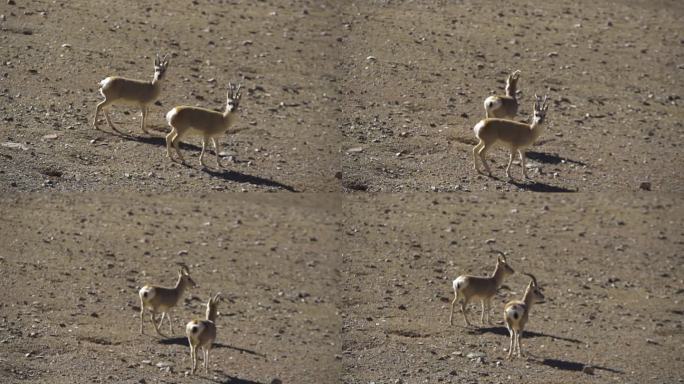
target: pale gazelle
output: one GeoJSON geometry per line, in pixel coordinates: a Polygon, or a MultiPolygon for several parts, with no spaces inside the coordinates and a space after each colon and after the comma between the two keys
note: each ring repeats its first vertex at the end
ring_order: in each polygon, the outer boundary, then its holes
{"type": "Polygon", "coordinates": [[[520,71],[516,70],[508,76],[506,83],[506,92],[505,96],[496,95],[487,97],[484,102],[484,106],[486,114],[486,118],[500,118],[513,120],[517,114],[519,105],[516,97],[517,85],[519,79],[520,71]]]}
{"type": "Polygon", "coordinates": [[[187,323],[186,328],[186,333],[191,350],[192,368],[192,373],[196,373],[197,363],[197,349],[203,349],[203,355],[205,374],[208,370],[209,355],[212,345],[216,338],[217,332],[216,323],[218,302],[220,297],[220,292],[214,296],[209,298],[207,303],[206,316],[206,320],[193,320],[187,323]]]}
{"type": "Polygon", "coordinates": [[[221,112],[198,107],[186,106],[179,106],[172,109],[167,113],[166,118],[168,123],[172,129],[170,133],[166,136],[167,152],[167,156],[172,159],[171,146],[173,145],[180,160],[184,163],[184,159],[179,149],[179,144],[181,139],[188,134],[202,136],[202,149],[199,160],[201,165],[205,167],[204,158],[204,154],[208,141],[211,140],[215,151],[217,166],[221,167],[219,151],[218,137],[224,134],[233,125],[237,118],[237,111],[241,97],[240,90],[241,86],[234,87],[230,82],[227,94],[227,101],[225,110],[221,112]]]}
{"type": "Polygon", "coordinates": [[[520,344],[520,339],[526,324],[533,304],[539,303],[543,303],[545,298],[535,278],[532,274],[524,273],[531,278],[531,280],[525,292],[522,300],[517,300],[511,301],[505,305],[504,312],[504,320],[510,334],[509,352],[507,358],[512,358],[517,345],[518,356],[522,357],[523,355],[520,344]]]}
{"type": "Polygon", "coordinates": [[[151,82],[138,80],[115,76],[106,78],[100,82],[101,87],[100,90],[105,99],[97,105],[93,121],[93,127],[97,128],[97,118],[101,109],[104,112],[107,122],[112,129],[119,132],[110,119],[108,112],[108,108],[112,105],[132,105],[141,108],[141,128],[144,133],[149,134],[145,126],[146,120],[150,105],[154,103],[158,98],[161,91],[161,84],[169,62],[166,55],[162,58],[157,54],[154,60],[154,76],[151,82]]]}
{"type": "Polygon", "coordinates": [[[510,148],[510,156],[508,164],[506,168],[506,176],[510,178],[510,168],[515,153],[519,153],[524,178],[528,178],[525,165],[525,149],[533,144],[542,133],[544,129],[543,124],[548,107],[547,102],[547,95],[542,98],[535,95],[535,99],[533,119],[532,123],[528,124],[509,120],[494,118],[489,118],[482,120],[474,126],[474,132],[480,142],[473,148],[473,158],[475,170],[480,173],[482,172],[478,166],[478,156],[483,164],[487,173],[491,176],[491,170],[486,160],[486,153],[496,142],[501,142],[510,148]]]}
{"type": "Polygon", "coordinates": [[[454,280],[452,285],[454,294],[454,298],[451,304],[451,310],[449,320],[450,325],[453,324],[453,319],[454,305],[461,299],[461,309],[466,325],[471,326],[467,316],[467,307],[469,302],[474,299],[480,299],[482,308],[481,323],[485,323],[485,318],[489,323],[490,302],[503,282],[506,276],[516,273],[507,262],[504,252],[497,251],[500,255],[497,259],[497,263],[494,271],[491,276],[478,276],[464,275],[460,276],[454,280]]]}
{"type": "Polygon", "coordinates": [[[169,310],[177,305],[187,287],[190,286],[196,287],[196,283],[190,277],[188,268],[184,265],[178,271],[178,279],[175,287],[167,288],[158,286],[146,285],[140,289],[139,294],[141,304],[140,317],[140,333],[143,334],[144,313],[146,309],[150,311],[150,318],[158,334],[165,337],[159,329],[163,322],[164,317],[168,317],[169,331],[172,332],[171,316],[169,310]],[[158,325],[156,321],[156,314],[160,312],[163,313],[158,325]]]}

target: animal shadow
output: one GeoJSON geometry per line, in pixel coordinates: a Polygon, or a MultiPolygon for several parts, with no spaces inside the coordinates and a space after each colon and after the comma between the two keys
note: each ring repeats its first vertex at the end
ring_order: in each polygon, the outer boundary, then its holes
{"type": "Polygon", "coordinates": [[[523,190],[526,190],[534,192],[548,192],[552,193],[557,192],[576,192],[578,191],[559,186],[552,185],[530,180],[526,182],[513,179],[506,179],[502,178],[492,175],[486,175],[492,179],[503,182],[507,182],[523,190]]]}
{"type": "MultiPolygon", "coordinates": [[[[524,331],[522,338],[528,338],[545,337],[553,339],[565,341],[578,344],[582,344],[582,341],[575,339],[552,335],[536,332],[528,331],[524,331]]],[[[486,327],[473,329],[469,331],[469,333],[482,335],[480,334],[490,333],[494,334],[509,337],[509,331],[504,327],[497,326],[495,327],[486,327]]]]}
{"type": "MultiPolygon", "coordinates": [[[[553,368],[570,371],[575,371],[579,372],[584,370],[585,364],[577,362],[553,359],[543,359],[540,364],[546,365],[553,368]]],[[[614,373],[623,374],[624,372],[615,369],[599,366],[591,365],[592,368],[600,370],[603,370],[614,373]]]]}
{"type": "Polygon", "coordinates": [[[203,171],[214,177],[223,179],[223,180],[241,183],[246,183],[259,186],[273,187],[283,189],[292,192],[297,192],[297,190],[293,187],[276,181],[251,175],[230,170],[220,170],[220,171],[204,168],[203,171]]]}
{"type": "Polygon", "coordinates": [[[576,164],[582,166],[586,166],[587,164],[583,162],[560,157],[558,155],[541,152],[531,151],[525,152],[525,156],[531,159],[541,163],[552,164],[558,164],[564,161],[564,162],[576,164]]]}
{"type": "MultiPolygon", "coordinates": [[[[252,350],[242,348],[220,343],[214,343],[212,348],[226,348],[234,350],[239,352],[266,358],[266,355],[252,350]]],[[[187,337],[173,337],[175,338],[169,338],[162,339],[158,342],[165,345],[179,345],[189,347],[189,343],[187,337]]]]}

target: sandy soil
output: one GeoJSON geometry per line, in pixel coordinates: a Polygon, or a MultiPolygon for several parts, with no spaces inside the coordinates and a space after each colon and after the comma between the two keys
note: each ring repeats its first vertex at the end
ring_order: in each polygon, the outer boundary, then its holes
{"type": "MultiPolygon", "coordinates": [[[[161,2],[8,0],[0,4],[0,106],[0,285],[0,382],[83,383],[101,382],[342,383],[523,382],[680,382],[684,277],[682,270],[682,97],[684,5],[676,0],[579,1],[574,3],[515,1],[282,1],[204,0],[161,2]],[[502,325],[465,329],[457,312],[454,326],[447,325],[451,280],[462,273],[485,274],[493,268],[493,248],[507,251],[515,269],[536,273],[549,299],[535,309],[523,345],[532,357],[512,362],[503,361],[508,338],[502,325]],[[528,154],[532,180],[521,180],[519,163],[513,166],[514,181],[504,180],[505,150],[490,151],[494,178],[477,175],[472,168],[473,125],[483,117],[483,98],[503,91],[504,78],[513,68],[522,70],[520,120],[530,116],[533,93],[548,93],[551,100],[546,132],[528,154]],[[199,166],[200,140],[191,138],[182,148],[189,163],[182,165],[166,159],[164,113],[180,103],[222,110],[229,80],[245,88],[235,132],[222,139],[224,168],[199,166]],[[124,134],[113,132],[101,117],[98,131],[91,126],[100,80],[111,75],[152,79],[152,59],[157,51],[172,55],[162,97],[150,111],[151,136],[141,132],[139,111],[114,106],[112,117],[124,134]],[[187,263],[200,286],[191,290],[174,313],[176,328],[170,338],[138,334],[138,288],[147,283],[172,285],[179,262],[187,263]],[[180,325],[201,314],[208,294],[223,291],[218,339],[209,374],[188,378],[189,352],[180,325]],[[586,364],[595,367],[593,376],[581,371],[586,364]],[[532,193],[580,191],[576,194],[532,193]]],[[[495,301],[496,321],[506,300],[520,295],[527,281],[520,273],[508,280],[495,301]]]]}

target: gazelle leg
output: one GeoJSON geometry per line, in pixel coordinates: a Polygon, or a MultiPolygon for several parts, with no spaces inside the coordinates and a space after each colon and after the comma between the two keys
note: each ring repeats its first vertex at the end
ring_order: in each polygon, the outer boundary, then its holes
{"type": "Polygon", "coordinates": [[[509,160],[508,164],[506,168],[506,175],[510,180],[511,178],[510,173],[510,169],[513,159],[515,152],[512,148],[509,156],[509,160]]]}
{"type": "Polygon", "coordinates": [[[104,115],[105,113],[106,120],[109,126],[115,131],[121,133],[118,129],[112,122],[111,120],[107,109],[103,109],[104,115]]]}
{"type": "Polygon", "coordinates": [[[200,162],[201,166],[206,167],[206,166],[203,159],[204,157],[206,146],[208,139],[206,136],[202,138],[202,148],[200,156],[200,162]]]}
{"type": "Polygon", "coordinates": [[[196,347],[192,344],[190,344],[191,351],[192,369],[192,373],[193,375],[196,371],[197,359],[197,354],[196,347]]]}
{"type": "Polygon", "coordinates": [[[518,356],[520,357],[524,357],[524,355],[521,349],[521,345],[520,340],[522,331],[517,331],[516,334],[516,339],[518,351],[518,356]]]}
{"type": "Polygon", "coordinates": [[[218,139],[214,138],[211,139],[214,147],[216,158],[217,167],[220,168],[222,168],[221,161],[220,163],[219,148],[218,139]]]}
{"type": "Polygon", "coordinates": [[[181,138],[180,133],[179,134],[176,130],[176,135],[173,137],[172,142],[173,145],[178,156],[182,163],[184,163],[184,158],[181,153],[179,147],[179,143],[181,138]]]}
{"type": "Polygon", "coordinates": [[[481,149],[479,149],[478,153],[488,175],[491,176],[491,170],[486,160],[486,154],[488,150],[488,149],[487,145],[483,143],[481,149]]]}
{"type": "Polygon", "coordinates": [[[209,353],[210,351],[207,345],[203,348],[204,352],[204,361],[205,375],[208,371],[209,355],[209,353]]]}
{"type": "Polygon", "coordinates": [[[507,356],[507,360],[511,358],[513,354],[514,342],[514,332],[513,330],[509,328],[509,330],[508,328],[510,336],[509,351],[507,356]]]}
{"type": "Polygon", "coordinates": [[[144,310],[145,308],[142,302],[142,298],[141,300],[141,304],[140,317],[140,334],[144,334],[144,330],[143,326],[144,320],[144,310]]]}
{"type": "Polygon", "coordinates": [[[97,118],[101,109],[107,106],[107,101],[106,99],[96,105],[96,109],[95,114],[93,120],[93,127],[97,129],[97,118]]]}
{"type": "Polygon", "coordinates": [[[449,320],[449,324],[452,325],[453,325],[453,321],[454,306],[455,304],[458,300],[458,295],[457,290],[454,294],[455,297],[454,298],[451,303],[451,310],[449,320]]]}
{"type": "Polygon", "coordinates": [[[144,106],[142,106],[141,109],[141,116],[142,114],[141,121],[141,128],[144,133],[149,134],[149,133],[146,129],[146,119],[148,111],[148,107],[144,106]]]}
{"type": "Polygon", "coordinates": [[[485,306],[486,322],[491,325],[492,323],[490,315],[491,309],[491,302],[488,298],[488,300],[485,300],[485,306]]]}
{"type": "Polygon", "coordinates": [[[171,148],[171,146],[175,137],[177,136],[175,128],[172,127],[172,128],[171,132],[167,135],[166,136],[167,156],[168,157],[172,159],[171,148]]]}
{"type": "Polygon", "coordinates": [[[529,179],[529,177],[527,174],[525,162],[525,154],[523,150],[518,150],[519,155],[520,157],[523,174],[523,175],[525,179],[529,179]]]}
{"type": "Polygon", "coordinates": [[[171,314],[169,313],[167,313],[167,320],[169,327],[169,331],[171,335],[173,334],[172,325],[172,321],[171,314]]]}
{"type": "Polygon", "coordinates": [[[160,320],[158,324],[159,327],[162,327],[164,318],[166,317],[166,312],[162,312],[162,315],[160,320]]]}
{"type": "Polygon", "coordinates": [[[469,299],[465,298],[464,299],[461,303],[461,309],[466,325],[466,326],[470,326],[470,323],[467,316],[467,310],[468,300],[469,299]]]}
{"type": "Polygon", "coordinates": [[[473,153],[473,157],[474,169],[479,173],[481,173],[480,167],[478,165],[477,155],[481,149],[484,144],[484,143],[481,139],[480,141],[475,147],[474,146],[472,151],[473,153]]]}
{"type": "Polygon", "coordinates": [[[484,325],[485,319],[485,299],[481,300],[481,324],[484,325]]]}

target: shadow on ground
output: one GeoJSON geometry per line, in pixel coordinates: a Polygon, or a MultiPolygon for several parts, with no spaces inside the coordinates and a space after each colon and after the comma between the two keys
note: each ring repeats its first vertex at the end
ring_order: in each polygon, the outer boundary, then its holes
{"type": "Polygon", "coordinates": [[[577,165],[584,166],[588,165],[585,163],[580,161],[563,158],[555,154],[550,154],[541,152],[529,151],[525,153],[526,157],[541,163],[550,164],[559,164],[563,162],[576,164],[577,165]]]}
{"type": "Polygon", "coordinates": [[[218,171],[204,168],[203,171],[210,175],[227,181],[231,181],[241,183],[248,183],[254,185],[272,187],[283,189],[292,192],[297,192],[295,188],[291,186],[283,184],[273,180],[229,170],[224,170],[218,171]]]}
{"type": "MultiPolygon", "coordinates": [[[[522,338],[526,338],[545,337],[557,340],[560,340],[578,344],[582,344],[582,341],[575,339],[552,335],[536,332],[528,331],[524,331],[522,338]]],[[[490,333],[504,336],[509,337],[509,331],[504,327],[486,327],[482,328],[478,328],[467,331],[471,334],[481,334],[490,333]]]]}
{"type": "MultiPolygon", "coordinates": [[[[214,343],[212,348],[226,348],[234,350],[239,352],[266,358],[266,355],[252,350],[242,348],[220,343],[214,343]]],[[[160,339],[159,344],[170,345],[179,345],[189,347],[189,343],[187,337],[177,337],[173,338],[160,339]]]]}
{"type": "MultiPolygon", "coordinates": [[[[541,363],[550,367],[563,370],[580,372],[584,370],[585,364],[577,362],[553,359],[544,359],[541,363]]],[[[599,366],[590,365],[594,370],[602,370],[614,373],[623,374],[623,372],[615,369],[599,366]]]]}

